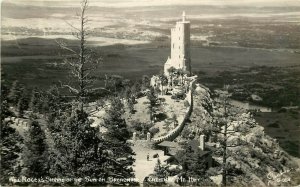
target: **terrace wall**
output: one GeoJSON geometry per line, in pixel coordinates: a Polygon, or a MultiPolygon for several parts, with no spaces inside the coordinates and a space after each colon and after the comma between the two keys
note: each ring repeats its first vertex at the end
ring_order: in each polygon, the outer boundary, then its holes
{"type": "Polygon", "coordinates": [[[156,138],[151,139],[151,143],[152,142],[155,144],[162,143],[160,142],[167,141],[172,141],[180,134],[184,127],[192,112],[193,108],[193,91],[195,84],[195,80],[197,79],[195,79],[190,83],[189,87],[189,91],[187,94],[186,100],[188,101],[189,105],[189,106],[186,111],[184,118],[180,121],[178,122],[178,126],[174,129],[172,130],[167,134],[163,136],[156,138]]]}
{"type": "Polygon", "coordinates": [[[22,118],[10,117],[8,117],[3,120],[7,122],[9,121],[12,121],[13,124],[18,125],[16,126],[23,125],[25,127],[29,126],[28,125],[28,121],[30,121],[22,118]]]}

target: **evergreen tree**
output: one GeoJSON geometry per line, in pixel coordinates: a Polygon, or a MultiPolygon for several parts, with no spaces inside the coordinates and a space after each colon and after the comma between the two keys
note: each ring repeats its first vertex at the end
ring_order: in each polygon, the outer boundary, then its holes
{"type": "Polygon", "coordinates": [[[8,90],[6,85],[1,81],[1,123],[6,117],[11,116],[14,114],[9,110],[9,105],[7,95],[8,90]]]}
{"type": "Polygon", "coordinates": [[[162,166],[160,159],[157,159],[157,162],[154,168],[154,172],[153,176],[150,176],[155,179],[152,181],[156,181],[154,182],[150,182],[149,185],[156,186],[165,186],[166,184],[166,180],[168,176],[168,172],[165,167],[162,166]]]}
{"type": "Polygon", "coordinates": [[[18,81],[14,81],[9,91],[7,98],[10,103],[15,106],[17,105],[19,100],[21,97],[23,93],[23,88],[19,83],[18,81]]]}
{"type": "Polygon", "coordinates": [[[144,90],[150,87],[150,78],[146,75],[145,74],[142,78],[142,90],[144,90]]]}
{"type": "Polygon", "coordinates": [[[7,88],[8,88],[3,79],[1,81],[1,119],[0,134],[1,140],[0,163],[1,167],[0,172],[0,184],[3,186],[7,185],[10,177],[19,177],[21,170],[21,162],[20,155],[22,151],[23,141],[22,137],[18,133],[14,128],[10,127],[12,121],[5,121],[4,119],[13,115],[13,114],[9,109],[9,105],[7,96],[9,92],[7,88]]]}
{"type": "Polygon", "coordinates": [[[140,82],[136,81],[131,87],[131,92],[134,96],[138,95],[136,94],[141,91],[141,86],[140,82]]]}
{"type": "Polygon", "coordinates": [[[176,71],[176,70],[173,66],[171,67],[167,70],[169,74],[170,80],[170,84],[172,90],[174,84],[173,81],[174,75],[176,71]]]}
{"type": "Polygon", "coordinates": [[[130,113],[134,113],[134,110],[135,98],[132,92],[131,91],[130,87],[126,87],[124,91],[123,96],[126,100],[127,102],[127,106],[129,110],[130,113]]]}
{"type": "Polygon", "coordinates": [[[97,130],[90,126],[91,122],[88,118],[87,113],[83,112],[80,109],[73,112],[65,121],[61,119],[59,122],[61,127],[59,132],[52,132],[56,151],[53,155],[51,167],[51,175],[54,176],[61,177],[82,178],[86,177],[97,178],[105,178],[107,174],[108,170],[104,170],[108,162],[104,158],[102,151],[105,149],[105,144],[101,138],[97,136],[97,130]]]}
{"type": "Polygon", "coordinates": [[[153,115],[155,111],[154,108],[157,102],[157,96],[155,94],[154,88],[152,88],[151,88],[149,93],[148,91],[147,97],[149,101],[149,105],[148,105],[150,117],[150,120],[153,121],[153,115]]]}
{"type": "Polygon", "coordinates": [[[22,95],[17,104],[17,111],[18,117],[23,117],[24,113],[24,111],[28,108],[28,104],[26,96],[22,95]]]}
{"type": "Polygon", "coordinates": [[[1,160],[0,179],[1,185],[7,185],[9,181],[9,177],[18,177],[20,176],[21,168],[21,164],[20,155],[22,151],[22,143],[23,141],[19,134],[18,134],[14,128],[10,127],[10,122],[5,122],[1,119],[1,157],[0,162],[1,160]]]}
{"type": "Polygon", "coordinates": [[[122,82],[122,87],[125,88],[130,88],[130,87],[132,84],[131,80],[129,79],[123,79],[122,82]]]}
{"type": "Polygon", "coordinates": [[[230,153],[229,148],[239,147],[239,144],[234,144],[228,141],[229,137],[236,132],[238,132],[238,129],[233,128],[233,123],[231,123],[236,117],[237,114],[234,108],[230,107],[228,100],[229,100],[228,86],[224,86],[225,89],[221,92],[220,93],[219,97],[220,99],[220,103],[217,103],[223,108],[221,113],[216,115],[215,118],[215,122],[213,132],[220,134],[221,134],[221,137],[217,137],[218,140],[221,146],[220,146],[222,154],[222,185],[225,186],[227,185],[229,177],[233,175],[230,173],[231,167],[227,160],[235,154],[230,153]]]}
{"type": "MultiPolygon", "coordinates": [[[[54,177],[86,178],[99,178],[106,179],[103,181],[99,181],[95,183],[90,183],[83,181],[80,183],[74,183],[72,184],[93,185],[101,185],[108,184],[108,178],[110,177],[127,179],[128,178],[133,177],[132,163],[134,162],[132,149],[126,141],[129,137],[129,133],[127,130],[125,121],[118,119],[119,115],[112,116],[106,121],[110,123],[109,133],[103,137],[99,135],[97,129],[91,126],[91,122],[88,118],[87,113],[83,112],[79,109],[74,112],[65,120],[59,120],[61,131],[52,133],[55,144],[55,152],[52,153],[50,175],[54,177]]],[[[133,184],[128,182],[120,182],[119,184],[125,185],[126,184],[133,184]]]]}
{"type": "Polygon", "coordinates": [[[108,136],[109,140],[116,141],[120,141],[123,143],[130,138],[129,130],[128,132],[127,127],[125,119],[121,118],[124,113],[124,106],[121,102],[119,98],[112,98],[111,101],[111,107],[107,110],[108,116],[105,120],[106,127],[108,128],[108,136]]]}
{"type": "Polygon", "coordinates": [[[157,159],[157,162],[155,168],[154,167],[155,176],[159,178],[159,179],[163,179],[167,177],[168,177],[167,170],[163,167],[162,166],[160,159],[157,159]]]}
{"type": "Polygon", "coordinates": [[[178,154],[179,162],[183,167],[183,172],[186,173],[187,176],[194,177],[198,177],[205,174],[205,171],[206,167],[205,167],[203,158],[201,158],[201,153],[197,150],[193,150],[190,145],[186,145],[182,147],[184,151],[180,151],[178,154]]]}
{"type": "Polygon", "coordinates": [[[53,123],[55,119],[60,117],[62,112],[65,111],[67,112],[70,107],[70,103],[68,106],[66,99],[64,99],[61,95],[59,89],[55,86],[53,86],[41,95],[41,101],[38,105],[39,111],[45,115],[47,119],[50,124],[54,124],[53,123]]]}
{"type": "Polygon", "coordinates": [[[40,97],[40,93],[38,92],[37,88],[34,88],[32,91],[30,98],[29,104],[28,108],[29,106],[29,110],[31,110],[33,112],[39,112],[40,97]]]}
{"type": "Polygon", "coordinates": [[[134,106],[135,99],[133,96],[130,100],[129,98],[128,105],[129,111],[132,115],[135,111],[134,106]]]}
{"type": "Polygon", "coordinates": [[[189,73],[189,72],[183,69],[178,69],[177,71],[176,69],[177,76],[178,74],[181,78],[181,83],[183,86],[184,80],[184,75],[188,75],[189,73]]]}
{"type": "Polygon", "coordinates": [[[210,186],[212,183],[208,185],[204,183],[210,181],[206,172],[208,168],[207,167],[207,161],[199,149],[193,150],[191,146],[187,144],[183,146],[183,151],[179,151],[177,156],[179,164],[183,168],[179,175],[178,175],[186,180],[185,182],[179,181],[180,186],[181,185],[186,185],[185,183],[187,181],[189,185],[204,186],[210,186]],[[198,180],[193,182],[189,182],[188,181],[190,177],[196,179],[198,180]]]}
{"type": "Polygon", "coordinates": [[[168,81],[167,77],[163,74],[162,73],[159,77],[161,82],[161,93],[163,96],[164,92],[164,86],[166,86],[168,82],[168,81]]]}
{"type": "MultiPolygon", "coordinates": [[[[55,109],[59,109],[59,106],[66,103],[59,102],[57,105],[47,107],[56,115],[49,121],[52,125],[51,132],[54,142],[53,152],[51,155],[51,167],[50,172],[51,176],[58,177],[83,178],[87,177],[94,178],[101,178],[108,179],[108,177],[128,178],[132,176],[132,170],[130,167],[133,163],[131,147],[125,142],[129,137],[125,121],[121,119],[116,111],[116,115],[110,115],[109,122],[109,132],[107,136],[98,133],[97,128],[91,127],[92,121],[90,121],[86,112],[85,107],[91,94],[96,90],[92,84],[94,80],[92,77],[93,72],[100,59],[95,58],[94,53],[87,48],[86,41],[88,34],[88,26],[87,28],[88,18],[85,13],[88,9],[88,0],[82,0],[79,16],[80,24],[80,28],[75,28],[75,35],[79,42],[79,50],[77,51],[61,43],[61,48],[65,49],[73,54],[68,56],[65,62],[70,65],[70,69],[73,77],[72,83],[61,86],[68,88],[74,98],[74,102],[72,102],[72,108],[70,107],[62,113],[55,112],[55,109]]],[[[115,77],[114,82],[115,92],[120,82],[121,83],[122,78],[115,77]]],[[[99,181],[98,185],[108,183],[104,182],[99,181]]],[[[51,101],[45,104],[51,104],[51,101]]],[[[96,88],[99,89],[107,89],[103,88],[96,88]]]]}
{"type": "Polygon", "coordinates": [[[25,173],[24,173],[27,177],[38,178],[44,177],[48,175],[49,166],[48,161],[48,148],[44,131],[42,130],[40,125],[37,121],[33,121],[30,125],[30,127],[28,131],[28,136],[25,142],[26,149],[24,151],[24,161],[25,173]]]}
{"type": "Polygon", "coordinates": [[[114,106],[109,108],[107,112],[108,116],[105,120],[105,127],[107,128],[107,132],[104,137],[107,141],[109,145],[109,149],[114,153],[113,160],[118,161],[111,163],[114,169],[113,175],[123,178],[129,178],[134,176],[132,168],[132,165],[134,161],[133,156],[134,154],[130,146],[126,141],[130,138],[130,134],[127,128],[126,121],[121,117],[124,113],[123,106],[119,98],[113,98],[111,101],[111,106],[114,106]]]}

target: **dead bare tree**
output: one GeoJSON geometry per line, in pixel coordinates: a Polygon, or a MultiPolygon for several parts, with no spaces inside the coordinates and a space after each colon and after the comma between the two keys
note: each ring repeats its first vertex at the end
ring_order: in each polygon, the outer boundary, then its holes
{"type": "Polygon", "coordinates": [[[219,116],[217,116],[216,122],[217,128],[213,131],[216,133],[221,134],[221,136],[219,140],[222,154],[222,186],[226,186],[227,184],[227,177],[232,175],[227,172],[229,168],[228,167],[227,159],[231,156],[228,152],[228,148],[237,147],[241,145],[240,143],[236,143],[228,142],[229,137],[235,133],[238,132],[236,129],[232,128],[233,124],[232,122],[234,118],[235,112],[228,110],[230,109],[228,101],[229,97],[228,90],[228,88],[225,88],[225,91],[221,92],[219,96],[220,100],[220,105],[223,109],[223,113],[219,116]]]}
{"type": "Polygon", "coordinates": [[[221,98],[223,102],[224,114],[224,118],[219,125],[223,126],[224,129],[223,132],[219,132],[222,134],[223,134],[223,139],[221,142],[221,146],[223,150],[222,167],[222,185],[225,186],[226,186],[227,170],[226,166],[227,160],[227,150],[228,144],[227,146],[228,132],[228,122],[229,124],[228,117],[228,113],[227,109],[228,101],[228,96],[225,94],[221,96],[221,98]]]}
{"type": "Polygon", "coordinates": [[[89,29],[88,27],[89,19],[86,13],[88,9],[88,0],[82,0],[81,5],[80,13],[76,13],[80,21],[80,25],[79,27],[69,24],[72,28],[74,30],[73,35],[79,40],[78,49],[73,49],[69,47],[63,42],[58,42],[59,46],[63,49],[71,53],[72,54],[64,59],[64,63],[68,65],[71,70],[71,74],[75,79],[75,83],[62,84],[61,86],[69,89],[70,92],[73,93],[79,106],[79,108],[82,112],[84,109],[84,105],[89,94],[97,90],[106,88],[93,88],[93,83],[94,79],[92,77],[93,72],[96,70],[98,65],[102,62],[102,58],[96,58],[95,54],[92,50],[87,47],[87,38],[89,34],[89,29]]]}

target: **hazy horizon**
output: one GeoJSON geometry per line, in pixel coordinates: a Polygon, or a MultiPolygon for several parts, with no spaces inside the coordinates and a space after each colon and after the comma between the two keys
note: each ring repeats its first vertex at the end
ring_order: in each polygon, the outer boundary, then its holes
{"type": "MultiPolygon", "coordinates": [[[[95,36],[100,38],[101,42],[110,44],[116,43],[135,44],[148,42],[158,37],[170,37],[169,29],[173,26],[175,21],[181,19],[182,11],[185,11],[188,19],[192,20],[192,29],[204,27],[206,26],[199,22],[208,21],[207,26],[212,25],[215,27],[225,27],[222,24],[214,25],[214,21],[219,20],[240,20],[258,22],[264,21],[276,24],[281,24],[292,23],[295,25],[300,25],[300,1],[292,0],[285,1],[277,0],[209,0],[204,0],[200,1],[192,0],[183,1],[179,0],[168,0],[164,1],[158,0],[104,0],[98,1],[94,0],[90,0],[88,14],[90,21],[90,27],[95,36]]],[[[69,38],[71,31],[69,24],[75,25],[78,24],[76,13],[79,9],[81,0],[55,0],[51,1],[43,0],[3,0],[1,10],[1,28],[2,40],[14,40],[29,37],[54,38],[58,37],[69,38]]],[[[208,33],[204,33],[200,35],[192,35],[192,40],[197,38],[204,39],[213,34],[208,33]]]]}
{"type": "MultiPolygon", "coordinates": [[[[256,7],[261,6],[300,6],[300,1],[298,0],[240,0],[188,0],[184,1],[180,0],[163,0],[165,1],[157,0],[126,0],[128,1],[120,0],[100,0],[102,1],[94,0],[89,0],[91,6],[110,7],[114,7],[118,8],[123,7],[129,7],[152,6],[159,6],[182,5],[207,5],[230,6],[252,6],[256,7]]],[[[80,0],[50,0],[52,1],[46,0],[8,0],[4,0],[1,4],[10,3],[22,5],[46,6],[58,6],[56,7],[63,6],[78,6],[76,5],[82,1],[80,0]]]]}

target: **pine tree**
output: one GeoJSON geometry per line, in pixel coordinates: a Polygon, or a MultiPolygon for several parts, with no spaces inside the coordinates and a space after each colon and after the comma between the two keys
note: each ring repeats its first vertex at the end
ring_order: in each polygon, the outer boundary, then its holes
{"type": "Polygon", "coordinates": [[[171,67],[167,70],[169,74],[170,80],[170,84],[172,90],[174,83],[173,84],[174,74],[176,71],[176,70],[173,66],[171,67]]]}
{"type": "Polygon", "coordinates": [[[39,111],[40,97],[40,93],[39,93],[37,88],[34,88],[32,91],[30,98],[29,104],[28,108],[29,106],[29,110],[31,110],[33,112],[37,112],[39,111]]]}
{"type": "Polygon", "coordinates": [[[7,95],[7,90],[8,90],[6,85],[1,82],[2,83],[1,88],[1,97],[0,95],[1,99],[1,121],[3,121],[6,117],[11,116],[13,115],[11,111],[9,111],[9,105],[7,95]]]}
{"type": "Polygon", "coordinates": [[[18,117],[23,117],[24,113],[24,112],[28,107],[27,98],[23,95],[22,95],[17,104],[17,111],[18,117]]]}
{"type": "Polygon", "coordinates": [[[56,176],[60,176],[75,178],[91,177],[92,178],[102,178],[106,176],[105,166],[108,164],[102,155],[102,150],[104,150],[105,144],[101,138],[97,136],[97,130],[90,126],[91,122],[88,118],[87,113],[83,112],[79,109],[73,112],[65,121],[61,119],[60,122],[61,130],[58,132],[53,132],[53,138],[55,142],[55,148],[56,152],[53,154],[51,171],[51,175],[56,176]]]}
{"type": "Polygon", "coordinates": [[[154,173],[152,177],[154,178],[155,183],[149,183],[149,185],[158,186],[162,186],[166,185],[166,180],[164,180],[168,177],[168,173],[165,167],[162,166],[160,159],[157,159],[157,162],[154,168],[154,173]]]}
{"type": "Polygon", "coordinates": [[[234,144],[229,142],[228,140],[231,135],[239,131],[236,129],[234,129],[232,121],[233,121],[236,112],[230,106],[228,102],[229,99],[228,86],[225,86],[225,90],[221,92],[219,96],[220,98],[220,105],[223,109],[223,112],[215,117],[215,122],[213,131],[216,133],[221,134],[221,137],[218,138],[219,143],[220,141],[222,156],[222,186],[226,186],[228,182],[228,181],[227,177],[233,175],[229,172],[230,170],[230,166],[228,163],[227,159],[232,156],[228,149],[230,148],[239,146],[238,144],[234,144]]]}
{"type": "Polygon", "coordinates": [[[18,177],[20,176],[21,168],[21,162],[20,155],[22,151],[22,148],[23,140],[19,134],[18,134],[14,128],[10,127],[10,122],[5,122],[1,119],[1,158],[0,181],[1,185],[5,186],[9,181],[9,177],[18,177]]]}
{"type": "Polygon", "coordinates": [[[167,172],[165,168],[163,167],[162,166],[160,159],[157,159],[157,162],[155,168],[154,167],[155,176],[159,178],[160,179],[166,178],[167,176],[167,172]]]}
{"type": "MultiPolygon", "coordinates": [[[[1,118],[0,134],[1,140],[0,163],[1,167],[0,172],[0,184],[3,186],[7,185],[9,181],[9,177],[19,177],[21,170],[21,164],[20,155],[22,151],[23,141],[22,137],[18,133],[14,128],[10,127],[12,121],[5,121],[4,119],[14,114],[9,110],[8,98],[7,100],[8,92],[8,88],[3,79],[1,79],[1,118]]],[[[1,78],[3,78],[2,73],[1,71],[1,78]]]]}
{"type": "Polygon", "coordinates": [[[121,102],[119,98],[112,98],[111,101],[111,107],[107,110],[108,116],[105,120],[106,127],[109,129],[108,133],[108,138],[113,141],[117,140],[116,141],[126,142],[130,137],[129,130],[128,132],[127,127],[125,119],[121,118],[124,113],[124,106],[121,102]]]}
{"type": "Polygon", "coordinates": [[[7,98],[10,103],[15,106],[17,105],[20,98],[22,94],[23,87],[20,85],[18,81],[14,81],[9,91],[7,98]]]}
{"type": "Polygon", "coordinates": [[[87,38],[89,34],[88,23],[89,23],[89,19],[87,15],[88,5],[88,0],[82,0],[81,5],[80,13],[78,15],[80,22],[80,26],[78,27],[71,25],[74,31],[74,35],[78,42],[79,42],[78,46],[79,50],[75,50],[69,47],[64,43],[60,42],[59,44],[61,48],[71,53],[68,57],[63,60],[69,66],[72,78],[72,83],[62,85],[62,87],[67,87],[74,97],[76,102],[82,112],[83,112],[84,108],[84,104],[88,102],[89,96],[97,90],[101,89],[106,90],[105,88],[93,88],[94,79],[92,75],[98,65],[102,60],[102,58],[97,58],[95,54],[92,50],[88,48],[87,43],[87,38]]]}
{"type": "Polygon", "coordinates": [[[25,176],[33,178],[39,178],[44,177],[48,175],[49,166],[48,162],[48,148],[44,131],[41,129],[40,125],[37,121],[33,121],[30,125],[29,131],[28,132],[28,136],[25,142],[26,149],[24,151],[24,158],[25,176]]]}
{"type": "Polygon", "coordinates": [[[167,77],[163,74],[162,74],[158,77],[160,78],[161,86],[161,93],[163,96],[164,92],[164,86],[166,86],[168,82],[168,81],[167,77]]]}
{"type": "Polygon", "coordinates": [[[109,149],[115,154],[111,159],[118,161],[111,163],[114,168],[113,175],[123,178],[129,178],[134,176],[132,168],[132,165],[134,161],[133,157],[134,153],[129,145],[126,141],[130,138],[130,134],[127,128],[126,121],[121,117],[124,113],[123,105],[118,97],[111,100],[111,106],[107,112],[108,116],[105,120],[105,126],[107,129],[107,133],[105,134],[105,138],[109,145],[109,149]]]}
{"type": "Polygon", "coordinates": [[[149,101],[148,109],[149,107],[150,120],[153,121],[153,115],[155,111],[155,108],[154,108],[157,102],[157,96],[155,94],[154,88],[151,88],[149,94],[148,92],[147,97],[149,101]]]}
{"type": "MultiPolygon", "coordinates": [[[[132,176],[132,170],[130,167],[133,161],[131,155],[132,151],[130,147],[126,144],[126,140],[129,138],[129,134],[126,130],[126,125],[125,121],[121,120],[118,115],[115,116],[111,115],[110,121],[112,121],[111,126],[115,131],[111,131],[110,138],[108,138],[98,132],[96,128],[91,127],[92,121],[89,120],[88,115],[85,110],[85,104],[87,104],[91,94],[96,90],[93,86],[92,72],[96,69],[95,67],[99,61],[94,55],[91,50],[87,49],[86,40],[88,33],[87,25],[88,21],[86,14],[88,7],[88,0],[82,0],[81,9],[79,16],[80,24],[80,28],[75,28],[75,35],[79,41],[79,50],[77,51],[61,43],[61,47],[71,52],[70,58],[64,60],[70,65],[70,69],[73,76],[73,84],[61,85],[68,88],[75,100],[71,103],[72,107],[71,110],[64,110],[63,114],[57,114],[51,122],[53,125],[51,132],[54,142],[54,150],[51,156],[51,167],[50,172],[51,176],[58,177],[83,178],[87,177],[94,178],[101,178],[108,179],[108,177],[119,177],[127,178],[132,176]],[[119,129],[114,129],[117,124],[119,129]]],[[[105,182],[99,182],[98,185],[107,183],[105,182]]],[[[74,184],[87,184],[83,182],[74,184]]],[[[113,85],[118,85],[115,81],[113,85]]],[[[99,89],[106,89],[104,88],[96,88],[99,89]]]]}
{"type": "Polygon", "coordinates": [[[197,178],[198,177],[205,174],[205,168],[206,170],[205,161],[201,156],[201,152],[200,154],[199,150],[192,150],[192,148],[188,145],[186,145],[183,147],[184,151],[180,151],[178,156],[180,165],[184,166],[183,167],[183,172],[188,176],[197,178]]]}
{"type": "Polygon", "coordinates": [[[145,74],[142,78],[142,90],[144,90],[150,87],[150,78],[146,75],[145,74]]]}
{"type": "MultiPolygon", "coordinates": [[[[53,124],[54,120],[62,115],[63,112],[67,112],[70,111],[71,105],[67,103],[66,99],[64,99],[60,93],[59,89],[55,86],[51,86],[46,92],[44,92],[41,96],[40,102],[37,107],[39,108],[40,113],[44,114],[50,124],[53,124]]],[[[49,127],[50,129],[52,128],[50,127],[49,127]]]]}

